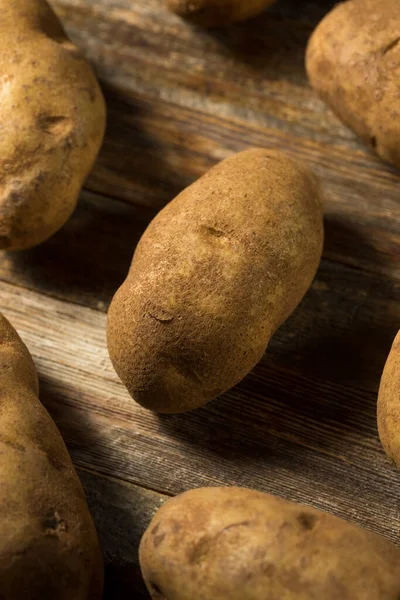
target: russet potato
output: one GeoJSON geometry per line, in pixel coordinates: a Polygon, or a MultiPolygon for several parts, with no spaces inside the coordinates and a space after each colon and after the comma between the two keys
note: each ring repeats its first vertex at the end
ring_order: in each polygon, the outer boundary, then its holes
{"type": "Polygon", "coordinates": [[[273,334],[294,310],[310,286],[320,261],[323,240],[322,196],[317,180],[308,169],[282,153],[274,150],[252,149],[235,155],[217,165],[166,206],[151,223],[137,246],[127,279],[116,293],[109,310],[107,327],[108,347],[115,369],[135,400],[147,408],[164,413],[182,412],[202,406],[239,382],[261,359],[273,334]]]}
{"type": "Polygon", "coordinates": [[[400,597],[399,549],[388,541],[355,525],[323,512],[273,496],[244,488],[202,488],[190,491],[166,502],[157,513],[143,536],[140,547],[140,565],[152,600],[395,600],[400,597]]]}
{"type": "Polygon", "coordinates": [[[400,106],[399,101],[400,87],[400,3],[396,0],[352,0],[339,3],[318,25],[309,42],[306,59],[306,66],[311,85],[342,121],[379,154],[382,159],[400,167],[400,106]]]}
{"type": "Polygon", "coordinates": [[[0,120],[1,124],[0,147],[0,249],[21,250],[41,243],[57,231],[67,220],[75,209],[82,185],[92,167],[102,142],[105,128],[106,111],[103,96],[93,71],[82,54],[67,38],[59,21],[45,0],[0,0],[0,120]]]}
{"type": "Polygon", "coordinates": [[[389,458],[400,468],[400,331],[394,341],[385,366],[382,377],[379,391],[378,402],[378,425],[379,435],[383,446],[389,458]]]}
{"type": "Polygon", "coordinates": [[[8,600],[101,600],[103,583],[103,562],[95,528],[90,515],[82,487],[62,439],[53,421],[38,399],[38,377],[33,361],[25,345],[8,321],[0,314],[0,379],[1,389],[0,412],[0,599],[8,600]]]}

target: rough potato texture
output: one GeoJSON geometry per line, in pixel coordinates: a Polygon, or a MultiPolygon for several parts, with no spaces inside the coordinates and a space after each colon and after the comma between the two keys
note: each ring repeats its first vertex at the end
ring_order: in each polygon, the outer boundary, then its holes
{"type": "Polygon", "coordinates": [[[242,488],[202,488],[185,493],[167,502],[157,513],[143,537],[140,547],[140,562],[144,579],[153,600],[395,600],[400,597],[400,550],[385,539],[331,515],[263,493],[242,488]]]}
{"type": "Polygon", "coordinates": [[[384,159],[400,168],[400,3],[396,0],[351,0],[337,5],[317,27],[308,45],[306,63],[310,84],[330,106],[334,112],[384,159]]]}
{"type": "Polygon", "coordinates": [[[378,400],[378,428],[381,441],[384,448],[387,454],[395,463],[400,469],[400,331],[395,339],[385,366],[381,381],[378,400]]]}
{"type": "Polygon", "coordinates": [[[175,13],[198,25],[206,27],[216,27],[225,26],[235,22],[242,21],[254,17],[273,4],[276,0],[166,0],[167,6],[175,13]]]}
{"type": "Polygon", "coordinates": [[[161,412],[183,412],[203,405],[238,383],[260,360],[272,335],[299,303],[312,281],[319,263],[323,244],[323,226],[320,190],[317,181],[309,171],[283,154],[272,150],[254,149],[237,154],[217,165],[164,208],[151,223],[137,247],[127,279],[114,297],[108,315],[108,345],[111,358],[117,372],[135,400],[148,408],[161,412]]]}
{"type": "Polygon", "coordinates": [[[0,382],[1,386],[0,417],[0,600],[101,600],[103,580],[103,565],[95,528],[88,510],[81,485],[61,437],[54,423],[38,399],[38,380],[36,370],[28,350],[8,321],[0,314],[0,382]]]}
{"type": "Polygon", "coordinates": [[[101,144],[105,127],[105,103],[97,81],[89,65],[79,51],[67,38],[58,19],[44,0],[0,0],[0,120],[1,124],[0,147],[0,248],[13,250],[31,247],[47,239],[65,223],[75,208],[81,187],[93,164],[101,144]]]}

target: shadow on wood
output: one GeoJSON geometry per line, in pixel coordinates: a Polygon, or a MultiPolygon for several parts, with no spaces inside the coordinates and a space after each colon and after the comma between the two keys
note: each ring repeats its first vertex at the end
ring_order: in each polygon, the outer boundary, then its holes
{"type": "Polygon", "coordinates": [[[105,586],[103,600],[148,600],[149,596],[144,583],[139,566],[138,551],[140,540],[154,513],[160,505],[160,496],[156,494],[119,481],[80,469],[78,471],[84,487],[90,511],[95,522],[104,556],[105,564],[105,586]]]}
{"type": "Polygon", "coordinates": [[[28,288],[34,289],[39,286],[48,295],[61,295],[71,301],[105,310],[113,295],[126,277],[136,245],[155,212],[147,209],[140,208],[84,192],[80,202],[73,216],[62,229],[45,243],[28,251],[0,254],[0,269],[11,269],[18,284],[22,283],[28,288]]]}
{"type": "MultiPolygon", "coordinates": [[[[329,454],[349,460],[355,443],[361,447],[373,445],[376,451],[380,451],[376,428],[376,396],[383,367],[400,321],[400,288],[385,277],[323,261],[315,282],[296,311],[272,338],[265,357],[243,381],[230,391],[204,408],[186,415],[160,416],[160,428],[169,435],[175,436],[188,446],[192,446],[199,452],[214,454],[230,463],[230,468],[234,469],[240,465],[245,468],[246,460],[261,461],[273,468],[280,463],[287,463],[288,452],[293,455],[290,469],[304,469],[309,459],[309,451],[329,454]],[[292,448],[285,447],[286,459],[279,456],[280,449],[278,440],[285,440],[292,448]]],[[[331,236],[351,239],[351,227],[346,224],[342,229],[339,221],[331,221],[327,223],[327,245],[334,243],[331,236]]],[[[367,246],[369,242],[353,230],[352,243],[367,246]]]]}
{"type": "Polygon", "coordinates": [[[337,2],[332,0],[320,0],[320,2],[299,2],[299,0],[280,0],[264,13],[250,20],[228,28],[207,31],[208,35],[221,44],[221,51],[229,50],[237,61],[242,61],[256,71],[261,71],[258,75],[271,80],[288,79],[301,85],[306,85],[306,80],[304,68],[305,52],[308,40],[313,30],[323,17],[337,2]]]}
{"type": "MultiPolygon", "coordinates": [[[[302,352],[294,353],[302,342],[305,348],[309,342],[307,322],[299,321],[300,332],[290,330],[284,335],[277,334],[266,357],[243,382],[224,396],[200,410],[184,415],[160,418],[135,404],[108,368],[103,372],[105,346],[103,326],[105,318],[97,312],[76,307],[69,328],[59,306],[60,323],[53,325],[54,335],[44,342],[41,337],[29,340],[41,375],[42,389],[41,397],[67,442],[74,464],[172,495],[200,485],[244,485],[324,508],[344,517],[352,516],[364,524],[393,538],[393,522],[398,523],[398,499],[393,489],[397,474],[390,469],[376,434],[375,413],[377,369],[373,364],[361,388],[342,384],[332,368],[328,379],[319,378],[304,372],[310,366],[302,352]],[[81,326],[83,333],[75,355],[56,348],[59,328],[74,341],[81,326]],[[354,515],[354,497],[362,497],[363,501],[354,515]],[[377,518],[382,511],[391,515],[389,520],[377,518]],[[84,322],[94,320],[90,328],[84,322]]],[[[330,295],[327,284],[320,277],[326,276],[324,263],[317,281],[321,293],[314,286],[307,298],[311,298],[312,333],[317,337],[336,326],[343,340],[353,320],[340,322],[341,312],[336,310],[338,291],[330,295]],[[323,311],[316,310],[322,304],[323,311]]],[[[392,298],[380,311],[381,279],[376,278],[371,301],[379,307],[375,317],[387,319],[386,328],[399,317],[399,302],[392,298]]],[[[341,279],[358,274],[364,278],[355,282],[353,296],[357,296],[370,275],[344,267],[341,279]]],[[[40,306],[33,305],[35,315],[40,315],[40,306]]],[[[44,311],[51,300],[43,298],[44,311]]],[[[339,287],[339,299],[347,292],[339,287]]],[[[303,316],[304,308],[300,307],[298,314],[303,316]]],[[[322,361],[322,349],[316,359],[322,361]]]]}
{"type": "Polygon", "coordinates": [[[338,459],[350,460],[354,443],[370,445],[372,438],[375,450],[379,451],[379,443],[376,430],[376,395],[370,392],[349,389],[327,381],[317,382],[313,379],[260,363],[247,378],[232,390],[211,403],[206,407],[184,415],[159,415],[160,428],[166,435],[176,437],[194,453],[214,458],[224,475],[227,471],[234,482],[239,482],[250,460],[253,469],[269,474],[284,469],[296,476],[305,476],[318,453],[338,459]]]}
{"type": "MultiPolygon", "coordinates": [[[[308,38],[311,32],[309,28],[299,29],[298,22],[294,28],[295,22],[291,23],[280,15],[276,16],[269,11],[261,16],[249,21],[230,28],[219,30],[210,30],[206,33],[220,44],[219,52],[223,54],[228,51],[236,61],[245,63],[259,77],[263,78],[260,82],[261,87],[265,86],[269,81],[287,80],[289,78],[294,83],[301,85],[306,85],[304,70],[304,53],[308,38]]],[[[243,96],[243,102],[246,106],[246,96],[243,96]]]]}
{"type": "Polygon", "coordinates": [[[271,9],[272,12],[277,12],[284,17],[293,20],[310,24],[311,27],[315,27],[319,22],[338,2],[337,0],[278,0],[271,9]]]}
{"type": "Polygon", "coordinates": [[[396,262],[397,258],[389,253],[377,252],[370,239],[351,223],[342,218],[328,216],[325,220],[325,240],[324,255],[330,260],[323,260],[313,285],[298,308],[272,339],[265,359],[276,359],[281,366],[321,380],[333,381],[353,388],[377,392],[382,371],[393,340],[398,330],[400,315],[398,305],[400,298],[400,288],[396,281],[383,275],[390,264],[396,262]],[[383,273],[368,273],[367,269],[371,263],[383,273]],[[348,266],[339,265],[339,246],[348,266]],[[357,248],[356,259],[351,255],[357,248]],[[331,258],[338,262],[331,262],[331,258]],[[361,256],[364,262],[360,263],[361,256]]]}
{"type": "Polygon", "coordinates": [[[398,235],[381,237],[377,231],[371,232],[371,227],[362,227],[357,223],[352,222],[352,219],[337,215],[327,215],[325,219],[325,241],[324,256],[331,261],[342,262],[356,268],[374,272],[389,278],[399,276],[400,250],[398,235]]]}
{"type": "Polygon", "coordinates": [[[105,565],[105,584],[103,600],[150,600],[150,596],[144,583],[140,569],[139,564],[116,564],[111,562],[105,565]]]}
{"type": "Polygon", "coordinates": [[[89,189],[140,205],[150,205],[160,209],[171,200],[194,180],[188,174],[182,162],[189,159],[180,152],[184,140],[175,126],[170,137],[162,137],[165,132],[161,127],[154,135],[154,116],[151,112],[151,108],[143,103],[133,94],[129,94],[129,89],[124,92],[102,83],[108,106],[108,126],[103,146],[94,169],[87,183],[89,189]]]}

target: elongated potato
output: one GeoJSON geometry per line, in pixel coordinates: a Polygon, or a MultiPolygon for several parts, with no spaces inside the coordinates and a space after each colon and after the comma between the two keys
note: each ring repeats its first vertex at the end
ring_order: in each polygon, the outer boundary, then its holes
{"type": "Polygon", "coordinates": [[[187,492],[167,502],[157,513],[143,537],[140,547],[140,562],[143,575],[151,597],[156,600],[397,600],[400,596],[400,551],[387,540],[331,515],[263,493],[242,488],[204,488],[187,492]]]}
{"type": "Polygon", "coordinates": [[[390,459],[400,468],[400,331],[395,339],[385,366],[380,385],[378,400],[378,425],[379,435],[383,446],[390,459]]]}
{"type": "Polygon", "coordinates": [[[235,155],[219,164],[183,192],[157,215],[138,244],[127,279],[116,294],[109,309],[107,330],[109,351],[114,367],[135,400],[147,408],[166,413],[186,411],[203,405],[238,383],[262,357],[272,335],[293,311],[311,284],[320,260],[323,241],[323,226],[320,189],[315,178],[306,168],[277,151],[254,149],[235,155]]]}
{"type": "Polygon", "coordinates": [[[67,38],[60,23],[45,0],[0,0],[0,120],[1,124],[0,147],[0,248],[11,250],[28,248],[46,240],[64,224],[74,210],[82,184],[91,169],[100,147],[105,129],[105,103],[97,81],[88,63],[75,46],[67,38]]]}
{"type": "Polygon", "coordinates": [[[256,16],[276,1],[274,0],[166,0],[168,8],[177,14],[196,24],[206,27],[216,27],[225,26],[238,21],[243,21],[256,16]]]}
{"type": "Polygon", "coordinates": [[[321,22],[313,34],[308,45],[306,61],[307,71],[311,85],[329,105],[339,118],[379,154],[382,159],[400,167],[400,107],[399,102],[400,86],[400,3],[396,0],[352,0],[339,3],[321,22]]]}
{"type": "Polygon", "coordinates": [[[8,321],[0,314],[0,382],[1,386],[0,415],[0,599],[8,600],[100,600],[102,596],[103,564],[96,533],[81,485],[62,439],[54,423],[38,399],[38,380],[36,370],[28,350],[8,321]]]}

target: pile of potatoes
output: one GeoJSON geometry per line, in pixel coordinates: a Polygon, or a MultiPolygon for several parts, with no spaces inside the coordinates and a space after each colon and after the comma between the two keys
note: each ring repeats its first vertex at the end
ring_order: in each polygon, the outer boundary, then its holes
{"type": "MultiPolygon", "coordinates": [[[[162,413],[179,413],[199,408],[237,384],[261,359],[272,336],[298,305],[312,283],[321,258],[323,243],[323,194],[317,178],[308,168],[276,150],[256,148],[228,157],[179,194],[152,221],[137,246],[127,278],[116,293],[108,312],[107,341],[112,364],[133,398],[145,408],[162,413]]],[[[253,490],[230,487],[191,490],[165,503],[150,523],[140,545],[140,565],[150,596],[156,600],[398,600],[400,596],[400,550],[384,539],[330,515],[253,490]]],[[[0,248],[17,251],[43,242],[63,225],[75,208],[80,191],[101,147],[106,121],[105,101],[93,71],[79,50],[69,40],[46,0],[0,0],[1,129],[0,144],[0,248]]],[[[30,353],[7,319],[0,314],[0,376],[2,388],[0,407],[0,600],[100,600],[103,588],[103,566],[99,542],[78,477],[58,430],[38,398],[38,378],[30,353]]],[[[386,160],[400,167],[399,125],[400,5],[392,0],[347,0],[332,10],[315,31],[307,48],[306,65],[311,84],[341,118],[386,160]]],[[[382,378],[378,404],[379,434],[388,455],[400,468],[400,333],[395,341],[382,378]]],[[[272,4],[274,0],[166,0],[170,9],[194,23],[206,26],[225,25],[253,17],[272,4]]]]}

